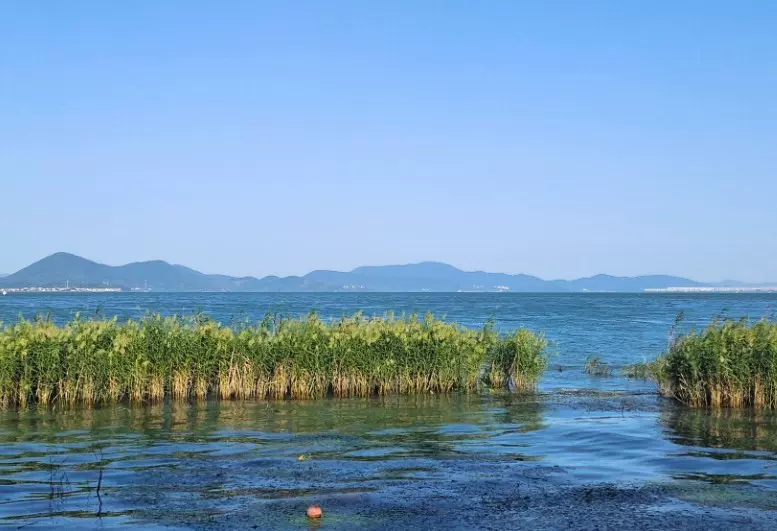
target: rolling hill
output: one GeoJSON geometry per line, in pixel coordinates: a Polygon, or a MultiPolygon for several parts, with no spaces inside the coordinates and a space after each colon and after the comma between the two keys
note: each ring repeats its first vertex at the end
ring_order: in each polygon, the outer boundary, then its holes
{"type": "Polygon", "coordinates": [[[661,275],[630,277],[620,277],[601,275],[573,280],[545,280],[529,275],[463,271],[451,265],[437,262],[424,262],[416,264],[360,267],[348,272],[317,270],[302,276],[277,277],[271,276],[260,278],[205,274],[181,265],[174,265],[160,260],[132,263],[120,266],[105,265],[68,253],[60,252],[47,257],[1,279],[0,287],[49,287],[69,285],[86,287],[109,286],[127,289],[147,287],[156,291],[244,291],[267,292],[383,291],[396,292],[430,291],[435,292],[480,291],[549,292],[638,292],[648,288],[704,285],[686,278],[661,275]]]}

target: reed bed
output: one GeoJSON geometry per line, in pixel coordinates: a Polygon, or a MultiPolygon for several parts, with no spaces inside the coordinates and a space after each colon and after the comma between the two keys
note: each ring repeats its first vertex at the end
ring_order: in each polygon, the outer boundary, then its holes
{"type": "Polygon", "coordinates": [[[692,332],[674,339],[667,352],[661,356],[653,366],[654,373],[663,393],[693,407],[733,408],[750,407],[777,409],[777,323],[763,320],[752,324],[746,320],[727,320],[715,322],[701,332],[692,332]]]}
{"type": "Polygon", "coordinates": [[[123,401],[201,400],[211,397],[222,399],[310,399],[332,396],[337,397],[474,391],[481,386],[533,389],[546,366],[546,340],[526,329],[500,336],[490,325],[475,331],[428,316],[366,318],[361,315],[325,323],[314,313],[303,319],[277,319],[270,316],[257,326],[227,327],[199,315],[189,319],[151,315],[138,321],[84,320],[78,318],[60,327],[46,318],[0,326],[0,407],[25,407],[28,403],[47,405],[108,404],[123,401]]]}

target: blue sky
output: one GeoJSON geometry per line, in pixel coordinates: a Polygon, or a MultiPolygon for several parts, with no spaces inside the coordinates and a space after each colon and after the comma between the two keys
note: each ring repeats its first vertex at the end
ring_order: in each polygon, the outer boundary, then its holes
{"type": "Polygon", "coordinates": [[[568,278],[603,272],[618,274],[672,273],[704,280],[777,281],[777,1],[409,1],[73,2],[5,2],[0,20],[0,272],[11,272],[54,251],[66,250],[109,264],[160,258],[206,271],[233,274],[300,274],[316,268],[349,269],[359,265],[441,260],[466,268],[568,278]]]}

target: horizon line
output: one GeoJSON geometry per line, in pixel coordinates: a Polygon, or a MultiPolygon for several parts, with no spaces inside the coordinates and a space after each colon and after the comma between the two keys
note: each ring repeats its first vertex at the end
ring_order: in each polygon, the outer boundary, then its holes
{"type": "MultiPolygon", "coordinates": [[[[765,287],[769,285],[777,285],[777,282],[767,281],[741,281],[734,279],[726,279],[710,281],[694,279],[683,275],[667,273],[645,273],[633,275],[619,275],[608,273],[599,273],[571,278],[546,278],[538,275],[527,273],[510,273],[498,271],[489,271],[482,269],[463,269],[456,265],[438,260],[425,260],[403,263],[375,264],[365,264],[357,266],[349,270],[344,270],[321,268],[312,269],[301,275],[295,274],[285,275],[272,273],[259,276],[253,274],[249,275],[236,275],[224,273],[208,273],[192,267],[158,258],[154,259],[130,261],[122,264],[114,265],[99,261],[66,251],[58,251],[47,255],[13,272],[0,274],[0,278],[11,276],[39,262],[58,255],[64,255],[107,267],[118,268],[136,264],[163,263],[173,267],[182,267],[204,275],[213,276],[213,275],[226,276],[237,279],[250,279],[261,280],[268,277],[281,278],[302,278],[316,272],[352,273],[358,269],[369,268],[404,267],[422,265],[426,264],[450,267],[464,273],[477,273],[513,276],[524,276],[534,278],[546,282],[571,282],[599,277],[606,277],[618,279],[632,279],[648,277],[674,277],[700,284],[713,284],[738,283],[747,286],[754,286],[765,287]]],[[[676,288],[683,288],[683,286],[676,286],[676,288]]]]}

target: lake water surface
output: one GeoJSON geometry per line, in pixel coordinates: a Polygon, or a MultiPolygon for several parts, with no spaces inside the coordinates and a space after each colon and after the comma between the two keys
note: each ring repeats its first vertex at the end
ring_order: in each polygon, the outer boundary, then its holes
{"type": "Polygon", "coordinates": [[[524,527],[551,529],[702,529],[740,527],[774,530],[777,519],[777,416],[759,411],[693,411],[657,396],[653,384],[619,377],[595,378],[582,373],[586,357],[595,354],[617,366],[653,358],[663,350],[678,313],[683,312],[682,328],[705,325],[717,316],[771,317],[777,308],[775,295],[291,294],[30,294],[0,297],[0,319],[6,322],[44,312],[63,322],[76,314],[139,317],[148,311],[185,314],[202,311],[225,323],[260,320],[267,312],[298,316],[314,309],[325,317],[338,317],[362,310],[366,314],[429,312],[474,328],[492,319],[502,331],[524,326],[544,332],[553,343],[551,366],[536,395],[488,394],[283,402],[175,403],[61,411],[38,410],[0,411],[0,528],[108,528],[115,527],[224,529],[500,529],[524,527]],[[326,517],[313,525],[304,516],[309,503],[321,503],[326,517]]]}

